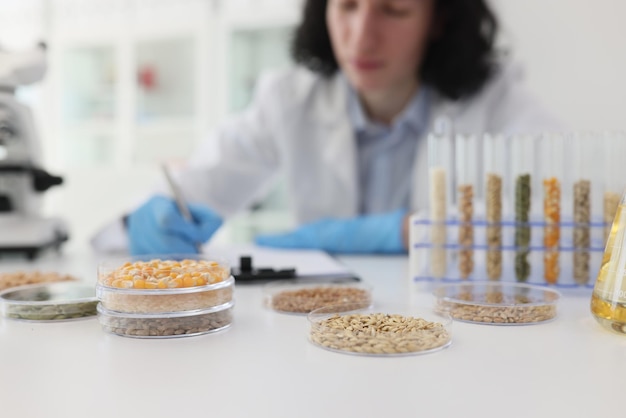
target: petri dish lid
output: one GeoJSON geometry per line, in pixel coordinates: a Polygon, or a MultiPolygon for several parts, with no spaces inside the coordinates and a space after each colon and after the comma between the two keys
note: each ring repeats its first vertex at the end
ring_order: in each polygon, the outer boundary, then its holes
{"type": "Polygon", "coordinates": [[[197,286],[176,288],[156,289],[118,288],[101,284],[100,283],[96,284],[96,294],[100,297],[106,293],[113,294],[136,295],[142,295],[159,296],[200,293],[211,291],[234,286],[235,280],[233,276],[229,276],[228,278],[220,282],[197,286]]]}
{"type": "Polygon", "coordinates": [[[149,291],[144,294],[155,294],[151,290],[166,294],[189,293],[208,290],[230,285],[232,277],[230,267],[223,257],[216,257],[206,254],[152,254],[137,256],[112,258],[101,261],[98,266],[98,283],[101,287],[109,289],[119,289],[120,293],[127,291],[134,294],[143,294],[144,289],[149,291]],[[188,284],[178,281],[187,274],[200,274],[203,278],[203,284],[188,284]],[[145,288],[149,281],[153,286],[155,280],[168,282],[164,288],[145,288]],[[176,274],[176,279],[168,277],[166,272],[176,274]],[[137,283],[136,278],[144,284],[140,287],[136,287],[137,283]],[[176,286],[169,286],[175,282],[176,286]]]}
{"type": "Polygon", "coordinates": [[[233,308],[235,303],[232,299],[231,301],[222,304],[208,308],[183,311],[148,313],[132,313],[120,312],[107,309],[100,303],[97,306],[97,312],[102,315],[107,315],[105,316],[132,319],[166,319],[175,318],[194,317],[228,310],[233,308]]]}
{"type": "Polygon", "coordinates": [[[524,325],[535,324],[552,320],[556,317],[556,307],[561,294],[557,291],[543,286],[506,282],[471,282],[440,285],[432,292],[437,299],[435,307],[436,312],[448,312],[453,319],[464,322],[497,325],[524,325]]]}
{"type": "Polygon", "coordinates": [[[67,320],[81,318],[95,315],[97,300],[93,286],[72,282],[62,282],[58,283],[27,285],[6,290],[0,293],[0,303],[3,315],[7,318],[40,321],[67,320]]]}
{"type": "Polygon", "coordinates": [[[30,304],[34,305],[41,304],[49,305],[54,304],[64,304],[89,301],[96,301],[95,288],[81,283],[69,283],[61,282],[59,283],[27,285],[9,289],[0,293],[0,301],[12,304],[30,304]]]}

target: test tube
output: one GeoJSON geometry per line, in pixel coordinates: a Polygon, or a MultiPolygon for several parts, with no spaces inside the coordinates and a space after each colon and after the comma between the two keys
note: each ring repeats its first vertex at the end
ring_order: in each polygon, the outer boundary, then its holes
{"type": "Polygon", "coordinates": [[[604,243],[606,243],[610,233],[612,223],[618,208],[621,197],[621,192],[626,187],[625,180],[626,176],[623,159],[626,154],[626,135],[621,132],[606,132],[603,134],[604,152],[603,164],[604,168],[604,184],[603,207],[604,237],[604,243]]]}
{"type": "Polygon", "coordinates": [[[500,280],[502,275],[502,248],[503,236],[502,232],[503,210],[504,201],[503,197],[505,181],[506,165],[509,160],[507,153],[506,142],[508,138],[502,135],[485,135],[483,139],[484,162],[485,200],[486,240],[487,245],[486,260],[486,269],[488,280],[500,280]]]}
{"type": "Polygon", "coordinates": [[[560,275],[560,254],[559,250],[561,235],[562,195],[566,189],[562,184],[565,179],[564,171],[565,163],[565,156],[564,137],[559,134],[544,134],[540,142],[542,170],[544,225],[543,242],[544,280],[549,284],[556,284],[560,275]]]}
{"type": "Polygon", "coordinates": [[[589,249],[591,245],[591,225],[592,213],[599,210],[597,202],[593,208],[591,203],[600,201],[597,191],[600,183],[598,164],[590,164],[589,158],[597,152],[597,143],[594,133],[574,133],[568,140],[568,148],[570,148],[573,185],[573,191],[572,208],[574,225],[572,238],[573,254],[573,277],[576,284],[585,286],[590,280],[590,254],[589,249]]]}
{"type": "Polygon", "coordinates": [[[535,164],[537,160],[535,154],[535,148],[536,138],[529,136],[513,136],[511,140],[511,176],[514,207],[515,231],[515,260],[514,264],[516,280],[522,282],[527,281],[531,273],[531,266],[529,259],[532,232],[530,224],[532,207],[533,181],[532,173],[535,172],[535,164]]]}
{"type": "Polygon", "coordinates": [[[448,216],[448,205],[453,203],[453,197],[452,192],[454,180],[454,142],[452,136],[431,134],[428,138],[429,160],[429,214],[431,221],[431,274],[433,278],[443,278],[447,269],[446,237],[447,233],[446,224],[448,216]]]}
{"type": "Polygon", "coordinates": [[[474,269],[474,227],[473,223],[474,213],[474,200],[475,196],[478,192],[478,185],[479,150],[480,148],[479,137],[475,135],[457,135],[455,144],[456,166],[457,203],[458,211],[458,242],[459,246],[458,257],[458,268],[461,279],[468,279],[474,269]]]}

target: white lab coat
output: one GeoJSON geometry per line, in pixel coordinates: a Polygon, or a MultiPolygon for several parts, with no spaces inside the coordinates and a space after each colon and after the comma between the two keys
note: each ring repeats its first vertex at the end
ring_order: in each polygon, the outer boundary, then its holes
{"type": "MultiPolygon", "coordinates": [[[[359,195],[356,139],[347,112],[348,91],[340,76],[324,79],[306,70],[300,68],[267,77],[262,80],[252,104],[244,114],[232,119],[207,140],[191,158],[188,169],[177,176],[187,200],[205,203],[226,218],[246,207],[264,192],[276,174],[282,169],[287,178],[289,194],[296,219],[302,223],[325,217],[351,217],[358,214],[359,195]]],[[[452,122],[456,133],[526,133],[557,129],[559,125],[531,99],[519,84],[520,70],[510,66],[505,68],[488,83],[479,94],[469,99],[455,103],[435,95],[430,116],[429,130],[440,117],[445,116],[452,122]]],[[[406,173],[413,178],[412,210],[425,208],[427,201],[427,143],[425,134],[417,143],[413,173],[406,173]]]]}
{"type": "MultiPolygon", "coordinates": [[[[348,92],[344,80],[339,74],[327,80],[301,67],[262,77],[252,103],[245,112],[229,120],[201,144],[191,157],[185,169],[174,174],[187,201],[205,204],[226,218],[247,207],[268,191],[275,177],[282,172],[286,177],[291,206],[296,221],[302,223],[326,217],[352,217],[358,214],[359,196],[356,139],[347,113],[348,92]]],[[[456,133],[530,133],[556,129],[560,126],[528,95],[520,83],[521,73],[518,67],[509,65],[503,68],[473,97],[455,103],[436,94],[433,98],[428,131],[441,116],[452,122],[456,133]]],[[[428,195],[427,174],[427,143],[425,135],[418,139],[413,172],[406,174],[412,176],[411,210],[415,211],[426,208],[428,195]]]]}

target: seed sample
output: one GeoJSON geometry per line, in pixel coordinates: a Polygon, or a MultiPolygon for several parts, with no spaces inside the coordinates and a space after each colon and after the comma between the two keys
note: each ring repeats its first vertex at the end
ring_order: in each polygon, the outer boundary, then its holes
{"type": "Polygon", "coordinates": [[[61,321],[81,318],[95,316],[96,312],[97,301],[85,302],[61,305],[50,304],[36,305],[13,305],[6,308],[4,313],[7,318],[37,321],[61,321]]]}
{"type": "Polygon", "coordinates": [[[530,324],[543,322],[553,319],[557,312],[556,305],[560,295],[556,291],[541,287],[522,284],[498,282],[474,282],[470,284],[463,284],[443,285],[436,289],[434,294],[437,298],[436,311],[450,314],[452,318],[466,322],[499,325],[509,325],[530,324]]]}
{"type": "Polygon", "coordinates": [[[229,302],[233,299],[234,287],[234,277],[213,284],[184,288],[148,289],[120,288],[109,287],[98,284],[96,288],[96,294],[104,308],[118,312],[137,313],[158,313],[177,312],[201,309],[206,309],[229,302]]]}
{"type": "Polygon", "coordinates": [[[490,280],[500,280],[502,272],[502,250],[501,252],[502,240],[502,177],[496,174],[490,173],[487,176],[486,207],[487,235],[487,259],[486,263],[487,275],[490,280]]]}
{"type": "Polygon", "coordinates": [[[575,226],[573,232],[573,243],[575,250],[573,255],[574,279],[577,284],[584,285],[588,283],[590,276],[590,254],[588,250],[591,244],[590,233],[591,209],[591,200],[590,196],[591,188],[591,182],[588,180],[579,180],[574,185],[574,206],[573,210],[575,226]]]}
{"type": "Polygon", "coordinates": [[[96,312],[97,301],[93,287],[88,285],[75,282],[63,282],[59,283],[36,284],[7,290],[0,293],[0,310],[6,318],[36,321],[64,321],[94,316],[96,312]]]}
{"type": "Polygon", "coordinates": [[[14,272],[0,273],[0,291],[6,289],[19,286],[34,284],[40,284],[67,281],[74,281],[78,279],[70,275],[55,273],[57,272],[42,272],[38,271],[28,272],[20,271],[18,272],[14,272]]]}
{"type": "Polygon", "coordinates": [[[474,232],[474,228],[472,223],[473,215],[473,197],[474,193],[472,184],[459,185],[459,216],[458,243],[460,247],[459,252],[459,272],[462,279],[467,279],[472,273],[474,266],[473,254],[474,232]]]}
{"type": "Polygon", "coordinates": [[[231,302],[215,309],[184,312],[175,314],[151,315],[125,314],[107,310],[98,304],[98,315],[100,323],[105,331],[123,336],[143,338],[163,338],[184,337],[205,334],[224,329],[230,326],[233,318],[232,311],[233,302],[231,302]]]}
{"type": "Polygon", "coordinates": [[[429,321],[422,318],[396,314],[374,313],[355,313],[353,314],[335,314],[325,318],[312,320],[310,338],[312,342],[327,349],[358,354],[381,355],[399,355],[433,351],[448,346],[451,341],[451,335],[442,323],[429,321]]]}
{"type": "Polygon", "coordinates": [[[604,242],[606,243],[610,234],[611,226],[615,217],[621,199],[619,194],[612,192],[608,191],[604,193],[603,206],[603,220],[605,224],[604,233],[604,242]]]}
{"type": "Polygon", "coordinates": [[[326,285],[308,286],[288,285],[284,286],[279,283],[271,283],[266,288],[266,302],[267,306],[274,310],[281,312],[294,313],[308,313],[314,310],[325,306],[349,303],[357,303],[362,307],[371,305],[371,290],[353,286],[341,285],[326,285]]]}
{"type": "Polygon", "coordinates": [[[528,261],[529,248],[531,237],[531,230],[528,223],[530,218],[531,192],[531,178],[530,174],[524,174],[517,177],[515,185],[515,219],[516,223],[515,232],[515,244],[516,248],[515,261],[515,269],[516,279],[522,282],[527,281],[530,274],[531,265],[528,261]]]}
{"type": "Polygon", "coordinates": [[[228,267],[215,261],[190,259],[176,260],[168,260],[155,259],[146,261],[127,262],[117,268],[111,269],[107,267],[109,263],[105,262],[100,268],[99,281],[102,285],[115,288],[130,289],[159,289],[186,288],[218,283],[227,279],[231,275],[228,267]]]}
{"type": "Polygon", "coordinates": [[[545,223],[544,230],[544,278],[547,283],[552,284],[556,284],[560,275],[559,260],[560,220],[560,209],[561,187],[559,180],[554,177],[544,179],[543,183],[544,187],[544,219],[545,223]]]}
{"type": "Polygon", "coordinates": [[[431,226],[431,272],[433,277],[438,278],[444,277],[446,271],[447,257],[445,246],[446,242],[446,227],[445,223],[446,219],[446,171],[441,167],[433,167],[430,172],[430,215],[432,223],[431,226]]]}

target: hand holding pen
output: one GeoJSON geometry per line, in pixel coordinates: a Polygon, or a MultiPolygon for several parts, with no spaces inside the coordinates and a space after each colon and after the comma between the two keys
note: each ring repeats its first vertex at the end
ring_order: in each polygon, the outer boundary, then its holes
{"type": "Polygon", "coordinates": [[[194,204],[185,204],[179,189],[169,174],[166,168],[163,168],[175,199],[159,195],[153,197],[128,216],[127,223],[130,253],[134,255],[149,254],[186,254],[199,252],[201,244],[207,242],[222,224],[221,217],[204,205],[194,204]]]}
{"type": "MultiPolygon", "coordinates": [[[[195,222],[191,213],[183,197],[182,193],[173,178],[166,164],[162,164],[162,170],[168,184],[172,193],[174,200],[178,209],[184,220],[192,224],[196,223],[195,222]]],[[[201,246],[202,248],[202,242],[195,242],[196,251],[198,254],[202,253],[201,246]]]]}

